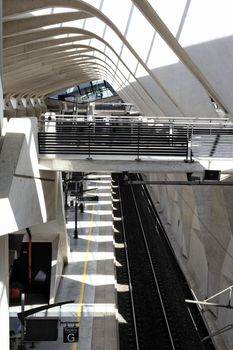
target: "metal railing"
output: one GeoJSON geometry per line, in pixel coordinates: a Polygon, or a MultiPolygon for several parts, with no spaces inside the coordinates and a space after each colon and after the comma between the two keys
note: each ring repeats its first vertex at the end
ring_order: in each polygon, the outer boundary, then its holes
{"type": "Polygon", "coordinates": [[[56,120],[45,121],[41,126],[38,134],[39,140],[39,154],[73,154],[86,155],[90,158],[95,155],[129,155],[134,156],[138,159],[142,156],[173,156],[186,157],[188,149],[187,130],[181,132],[172,134],[168,125],[159,126],[147,124],[137,120],[133,121],[128,118],[100,118],[93,120],[74,120],[74,118],[56,118],[56,120]]]}
{"type": "Polygon", "coordinates": [[[195,123],[190,120],[183,122],[178,119],[169,120],[164,118],[148,118],[124,116],[120,117],[96,117],[90,116],[82,118],[75,116],[58,116],[52,115],[40,120],[38,137],[39,143],[39,153],[42,154],[86,155],[88,159],[96,155],[122,155],[133,156],[138,160],[144,156],[169,157],[182,157],[188,162],[192,162],[192,157],[208,157],[233,158],[233,125],[226,121],[210,121],[204,118],[195,123]]]}

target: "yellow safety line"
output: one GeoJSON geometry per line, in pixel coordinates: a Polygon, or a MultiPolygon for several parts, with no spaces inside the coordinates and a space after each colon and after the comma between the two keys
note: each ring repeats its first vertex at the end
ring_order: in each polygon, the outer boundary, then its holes
{"type": "MultiPolygon", "coordinates": [[[[88,256],[90,247],[92,231],[93,227],[93,222],[95,205],[93,205],[92,210],[90,221],[90,226],[88,232],[88,241],[85,253],[84,265],[82,278],[82,282],[80,291],[79,302],[78,304],[76,321],[79,325],[83,306],[83,302],[85,287],[86,276],[88,263],[88,256]]],[[[72,350],[77,350],[78,348],[78,343],[73,343],[72,346],[72,350]]]]}

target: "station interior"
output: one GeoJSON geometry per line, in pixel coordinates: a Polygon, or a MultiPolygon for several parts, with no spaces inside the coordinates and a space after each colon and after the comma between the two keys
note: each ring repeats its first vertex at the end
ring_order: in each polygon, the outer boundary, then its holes
{"type": "Polygon", "coordinates": [[[0,329],[2,350],[46,349],[67,350],[126,350],[134,349],[229,350],[233,348],[232,300],[233,277],[232,273],[233,253],[233,41],[232,2],[228,0],[66,0],[0,0],[0,268],[0,329]],[[159,284],[160,278],[154,276],[163,259],[162,248],[155,251],[162,235],[171,255],[169,268],[158,271],[165,280],[158,295],[168,291],[162,309],[169,309],[166,320],[167,336],[157,313],[157,299],[150,301],[146,281],[138,279],[147,275],[159,284]],[[152,270],[148,272],[140,238],[138,225],[142,227],[145,244],[152,270]],[[180,311],[176,299],[180,299],[185,311],[180,311]],[[153,316],[144,315],[142,310],[148,308],[153,316]],[[177,323],[177,332],[168,323],[177,323]],[[176,268],[180,277],[173,277],[176,268]]]}

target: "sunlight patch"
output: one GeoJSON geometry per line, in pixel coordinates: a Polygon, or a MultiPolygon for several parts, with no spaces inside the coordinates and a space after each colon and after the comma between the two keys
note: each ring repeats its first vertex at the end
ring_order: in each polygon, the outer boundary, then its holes
{"type": "Polygon", "coordinates": [[[113,260],[114,256],[113,257],[113,252],[89,252],[87,257],[87,255],[86,252],[71,252],[71,256],[72,262],[79,262],[90,261],[113,260]]]}
{"type": "MultiPolygon", "coordinates": [[[[78,228],[88,228],[92,226],[93,227],[112,227],[112,221],[93,221],[91,224],[90,221],[82,221],[77,223],[78,228]]],[[[75,225],[75,221],[69,221],[67,224],[67,228],[70,229],[74,229],[75,225]]]]}
{"type": "MultiPolygon", "coordinates": [[[[94,286],[99,286],[114,285],[115,283],[115,279],[114,275],[92,274],[87,274],[85,277],[85,284],[91,285],[94,286]]],[[[73,280],[78,282],[83,283],[83,275],[62,275],[63,278],[65,278],[73,280]]]]}

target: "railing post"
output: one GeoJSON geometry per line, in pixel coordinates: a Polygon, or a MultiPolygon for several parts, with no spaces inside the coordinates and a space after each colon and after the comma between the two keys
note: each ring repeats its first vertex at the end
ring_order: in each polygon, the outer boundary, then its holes
{"type": "Polygon", "coordinates": [[[189,130],[189,126],[187,126],[187,149],[185,162],[187,163],[191,163],[193,162],[192,155],[192,141],[193,129],[191,130],[189,130]]]}
{"type": "Polygon", "coordinates": [[[77,193],[76,191],[75,206],[75,225],[73,238],[76,239],[78,239],[78,235],[77,222],[77,218],[78,220],[77,216],[78,208],[78,202],[77,193]]]}
{"type": "Polygon", "coordinates": [[[188,163],[192,163],[193,162],[192,157],[192,143],[190,138],[187,142],[187,147],[186,160],[184,160],[188,163]]]}
{"type": "Polygon", "coordinates": [[[92,160],[91,155],[91,122],[88,122],[88,155],[87,160],[92,160]]]}
{"type": "Polygon", "coordinates": [[[137,156],[136,160],[138,161],[142,160],[140,158],[140,121],[138,121],[137,125],[138,123],[137,138],[137,156]]]}

